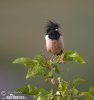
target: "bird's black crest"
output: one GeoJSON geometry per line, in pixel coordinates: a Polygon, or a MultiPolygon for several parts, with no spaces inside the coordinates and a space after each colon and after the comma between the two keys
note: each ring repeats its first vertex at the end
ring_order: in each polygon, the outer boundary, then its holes
{"type": "Polygon", "coordinates": [[[46,29],[47,33],[52,30],[58,29],[59,28],[59,24],[56,23],[51,21],[48,21],[47,30],[46,29]]]}

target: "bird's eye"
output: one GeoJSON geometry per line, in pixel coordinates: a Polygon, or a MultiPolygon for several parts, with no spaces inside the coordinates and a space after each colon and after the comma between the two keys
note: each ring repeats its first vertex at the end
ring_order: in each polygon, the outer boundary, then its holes
{"type": "Polygon", "coordinates": [[[54,29],[57,31],[58,31],[58,29],[54,29]]]}

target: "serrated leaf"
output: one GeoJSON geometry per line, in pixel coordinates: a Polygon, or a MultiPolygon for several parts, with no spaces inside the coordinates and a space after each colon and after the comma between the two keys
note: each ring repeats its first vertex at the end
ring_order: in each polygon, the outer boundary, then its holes
{"type": "Polygon", "coordinates": [[[32,63],[32,59],[30,58],[20,57],[22,58],[18,58],[13,61],[14,65],[15,63],[20,64],[31,64],[32,63]]]}
{"type": "Polygon", "coordinates": [[[64,55],[64,61],[73,61],[77,62],[81,64],[84,64],[86,62],[84,60],[77,52],[73,51],[68,51],[70,52],[65,52],[64,55]]]}
{"type": "Polygon", "coordinates": [[[73,80],[72,85],[73,83],[73,87],[76,87],[80,84],[84,82],[85,82],[85,80],[81,78],[76,78],[78,79],[73,80]]]}

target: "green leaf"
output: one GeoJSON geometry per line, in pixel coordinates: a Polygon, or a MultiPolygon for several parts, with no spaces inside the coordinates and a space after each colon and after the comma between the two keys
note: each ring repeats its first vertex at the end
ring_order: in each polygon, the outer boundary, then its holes
{"type": "Polygon", "coordinates": [[[45,57],[41,55],[38,55],[32,59],[31,58],[27,58],[23,57],[15,59],[13,62],[13,63],[24,64],[27,66],[32,65],[36,64],[35,65],[43,66],[43,67],[47,65],[47,61],[46,57],[45,57]]]}
{"type": "Polygon", "coordinates": [[[32,63],[32,59],[30,58],[20,57],[22,58],[18,58],[13,61],[14,65],[15,63],[20,64],[31,64],[32,63]]]}
{"type": "Polygon", "coordinates": [[[46,66],[47,64],[47,60],[45,56],[41,55],[38,55],[33,58],[36,60],[37,60],[40,66],[46,66]]]}
{"type": "Polygon", "coordinates": [[[71,100],[70,96],[69,95],[65,97],[64,100],[71,100]]]}
{"type": "Polygon", "coordinates": [[[92,86],[89,88],[89,92],[94,95],[94,86],[92,86]]]}
{"type": "Polygon", "coordinates": [[[68,83],[64,81],[62,83],[62,90],[65,91],[66,91],[68,87],[68,83]]]}
{"type": "Polygon", "coordinates": [[[78,79],[73,80],[72,85],[73,83],[73,87],[76,87],[80,84],[84,82],[85,82],[85,80],[81,78],[76,78],[78,79]]]}
{"type": "Polygon", "coordinates": [[[57,65],[55,64],[51,65],[53,66],[55,72],[58,73],[59,73],[59,70],[57,65]]]}
{"type": "Polygon", "coordinates": [[[37,96],[36,95],[37,99],[35,100],[50,100],[50,96],[49,92],[42,88],[41,88],[37,90],[39,91],[39,92],[37,96]]]}
{"type": "Polygon", "coordinates": [[[48,61],[47,64],[48,67],[49,65],[49,68],[53,70],[53,68],[55,72],[58,73],[59,73],[59,70],[56,62],[48,61]]]}
{"type": "Polygon", "coordinates": [[[92,94],[88,92],[84,92],[85,98],[85,100],[94,100],[94,95],[92,95],[92,94]]]}
{"type": "Polygon", "coordinates": [[[72,89],[73,95],[77,95],[79,91],[75,88],[72,89]]]}
{"type": "Polygon", "coordinates": [[[84,64],[86,62],[84,60],[77,52],[73,51],[68,51],[70,52],[65,52],[64,55],[64,61],[72,61],[77,62],[81,64],[84,64]]]}
{"type": "Polygon", "coordinates": [[[68,86],[68,82],[67,82],[63,80],[60,79],[62,78],[58,78],[59,85],[58,86],[58,90],[61,92],[65,92],[67,90],[68,86]]]}
{"type": "Polygon", "coordinates": [[[47,69],[48,65],[47,67],[48,63],[47,65],[47,59],[42,55],[38,55],[32,59],[31,58],[27,58],[23,57],[15,59],[13,62],[13,63],[24,64],[28,69],[28,71],[26,77],[27,79],[31,77],[38,76],[43,76],[47,74],[48,72],[48,67],[47,69]]]}
{"type": "Polygon", "coordinates": [[[38,90],[37,87],[36,87],[32,85],[28,85],[26,86],[25,86],[16,90],[17,92],[21,92],[22,94],[33,95],[37,95],[38,94],[38,90]]]}
{"type": "Polygon", "coordinates": [[[16,89],[16,92],[19,92],[23,94],[28,94],[29,96],[30,92],[29,94],[29,90],[27,86],[26,86],[16,89]]]}
{"type": "Polygon", "coordinates": [[[49,100],[50,96],[50,93],[44,89],[42,88],[38,88],[34,86],[29,84],[29,85],[23,87],[16,90],[17,92],[21,92],[22,94],[33,95],[34,96],[34,100],[49,100]]]}
{"type": "Polygon", "coordinates": [[[52,70],[48,72],[47,75],[48,78],[52,77],[55,71],[54,67],[53,69],[50,69],[52,70]]]}
{"type": "Polygon", "coordinates": [[[31,77],[40,76],[46,76],[44,75],[48,74],[48,69],[46,67],[36,66],[32,67],[34,68],[28,68],[28,71],[26,77],[27,79],[31,77]]]}

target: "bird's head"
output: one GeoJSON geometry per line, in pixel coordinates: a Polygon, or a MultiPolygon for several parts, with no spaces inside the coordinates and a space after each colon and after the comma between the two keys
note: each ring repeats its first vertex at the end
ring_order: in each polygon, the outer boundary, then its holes
{"type": "Polygon", "coordinates": [[[60,26],[56,23],[51,21],[48,21],[47,30],[46,29],[47,34],[51,31],[58,31],[59,27],[60,26]]]}

